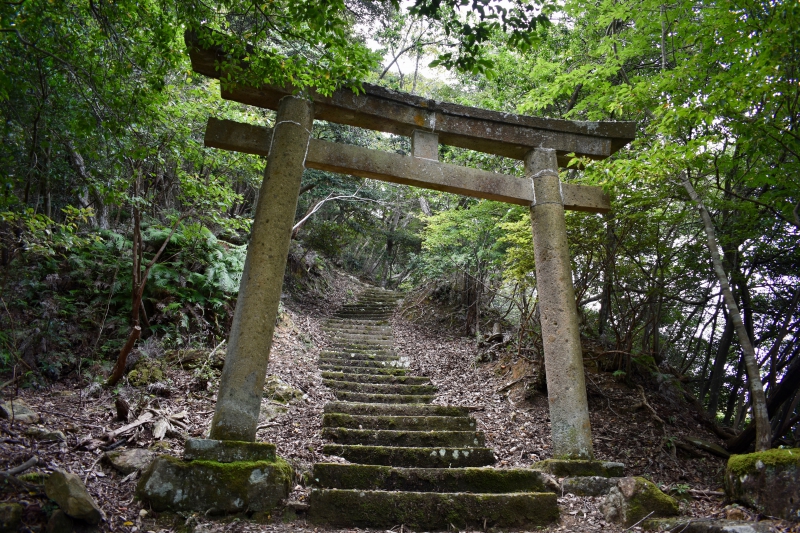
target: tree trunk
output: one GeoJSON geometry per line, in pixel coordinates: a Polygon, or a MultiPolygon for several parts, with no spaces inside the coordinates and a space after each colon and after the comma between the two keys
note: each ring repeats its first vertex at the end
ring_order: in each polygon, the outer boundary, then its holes
{"type": "Polygon", "coordinates": [[[729,313],[726,317],[725,327],[719,342],[717,353],[712,370],[708,394],[708,405],[707,412],[712,418],[716,418],[720,391],[724,380],[725,372],[725,365],[727,361],[734,333],[733,324],[729,313]]]}
{"type": "Polygon", "coordinates": [[[766,399],[753,346],[743,322],[720,257],[718,245],[712,219],[688,178],[688,174],[684,171],[681,175],[681,182],[692,200],[696,204],[702,220],[707,237],[707,243],[711,257],[713,268],[719,280],[725,302],[742,350],[749,384],[754,419],[756,427],[756,451],[768,450],[771,446],[771,438],[766,399]]]}

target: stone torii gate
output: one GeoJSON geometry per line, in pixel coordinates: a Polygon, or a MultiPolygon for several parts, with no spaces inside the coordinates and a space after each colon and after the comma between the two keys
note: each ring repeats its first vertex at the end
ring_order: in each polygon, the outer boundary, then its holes
{"type": "MultiPolygon", "coordinates": [[[[602,189],[559,182],[558,168],[565,165],[569,153],[603,160],[635,138],[634,122],[582,122],[526,117],[430,100],[366,84],[362,95],[342,88],[329,97],[313,93],[308,99],[292,96],[291,87],[222,87],[222,98],[278,111],[273,129],[209,118],[205,138],[205,145],[269,157],[259,197],[209,438],[222,441],[255,441],[263,388],[302,175],[306,167],[517,204],[530,206],[554,457],[564,459],[591,459],[593,455],[579,328],[565,224],[565,209],[599,213],[610,211],[609,199],[602,189]],[[412,137],[412,155],[405,156],[314,139],[310,136],[316,119],[412,137]],[[438,162],[438,143],[524,160],[526,177],[521,178],[438,162]]],[[[191,63],[195,72],[217,79],[218,51],[190,46],[191,63]]]]}

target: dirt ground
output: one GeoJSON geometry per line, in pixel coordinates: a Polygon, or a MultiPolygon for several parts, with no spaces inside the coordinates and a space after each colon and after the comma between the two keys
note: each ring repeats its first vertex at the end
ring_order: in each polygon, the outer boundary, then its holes
{"type": "MultiPolygon", "coordinates": [[[[275,516],[271,523],[255,523],[242,518],[215,520],[200,514],[158,515],[133,497],[137,476],[120,474],[103,460],[104,449],[138,447],[181,456],[186,437],[205,435],[213,412],[218,371],[210,364],[196,368],[168,367],[161,386],[135,387],[127,383],[113,390],[87,386],[72,378],[43,389],[4,390],[6,399],[15,393],[42,416],[41,426],[66,433],[66,442],[40,442],[28,436],[24,425],[0,420],[0,470],[16,467],[36,455],[40,463],[28,472],[64,469],[79,475],[106,515],[100,531],[147,532],[195,531],[200,532],[374,532],[386,530],[328,529],[308,525],[301,515],[288,522],[288,516],[275,516]],[[148,409],[160,419],[177,420],[163,438],[156,438],[151,422],[108,442],[102,437],[127,423],[117,419],[115,402],[120,397],[131,407],[130,422],[148,409]]],[[[696,517],[723,517],[730,511],[720,495],[723,460],[698,450],[689,454],[669,444],[687,434],[718,443],[701,419],[666,386],[658,390],[632,388],[615,380],[611,374],[588,370],[587,375],[595,454],[599,459],[624,462],[627,474],[647,477],[681,499],[682,513],[696,517]],[[642,393],[653,410],[642,405],[642,393]]],[[[393,320],[396,351],[408,359],[413,373],[428,376],[439,389],[436,403],[470,406],[501,467],[523,467],[551,456],[546,396],[525,394],[524,379],[508,387],[530,371],[530,362],[510,355],[490,363],[476,363],[477,350],[474,339],[460,337],[437,324],[433,318],[422,324],[407,320],[398,312],[393,320]]],[[[268,372],[300,392],[297,398],[285,405],[275,398],[264,398],[258,440],[276,443],[278,453],[296,468],[296,481],[290,501],[303,502],[309,494],[304,479],[314,462],[344,460],[322,455],[321,422],[323,406],[334,397],[323,385],[316,359],[327,341],[320,324],[344,302],[354,301],[364,286],[351,276],[339,275],[325,299],[286,299],[274,342],[268,372]]],[[[598,509],[601,498],[560,495],[561,520],[544,531],[619,532],[624,530],[606,522],[598,509]]],[[[21,502],[25,507],[23,531],[43,531],[53,505],[39,489],[7,488],[0,500],[21,502]]],[[[791,530],[788,523],[780,531],[791,530]]]]}

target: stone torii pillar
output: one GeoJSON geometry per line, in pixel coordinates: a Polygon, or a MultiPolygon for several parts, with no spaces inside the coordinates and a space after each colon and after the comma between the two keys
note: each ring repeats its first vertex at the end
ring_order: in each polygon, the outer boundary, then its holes
{"type": "Polygon", "coordinates": [[[229,441],[255,441],[264,384],[280,298],[301,181],[314,118],[313,102],[287,95],[280,101],[269,149],[269,157],[259,195],[231,330],[210,433],[210,439],[229,441]]]}
{"type": "Polygon", "coordinates": [[[578,319],[565,221],[565,214],[555,149],[538,148],[530,151],[525,158],[525,172],[532,182],[534,199],[530,207],[537,283],[539,296],[542,333],[554,458],[593,459],[593,452],[578,319]]]}

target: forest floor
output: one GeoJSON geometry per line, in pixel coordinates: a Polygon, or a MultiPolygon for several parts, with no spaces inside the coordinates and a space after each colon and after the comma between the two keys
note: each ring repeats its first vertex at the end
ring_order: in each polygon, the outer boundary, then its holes
{"type": "MultiPolygon", "coordinates": [[[[78,385],[77,379],[65,380],[43,389],[18,389],[15,393],[41,415],[43,428],[63,431],[67,441],[40,442],[26,434],[27,426],[0,421],[0,464],[10,469],[36,455],[40,463],[28,472],[64,469],[79,475],[106,515],[100,531],[143,532],[195,531],[199,532],[374,532],[386,530],[328,529],[307,524],[301,514],[292,520],[279,516],[267,524],[237,518],[218,520],[200,514],[158,515],[133,497],[137,476],[120,474],[102,459],[109,444],[102,436],[126,424],[116,418],[115,400],[122,397],[131,407],[130,422],[149,408],[159,416],[178,420],[161,440],[154,435],[155,424],[144,424],[113,441],[118,448],[140,447],[181,457],[185,438],[205,435],[213,412],[218,372],[208,365],[193,369],[172,365],[166,370],[165,387],[134,387],[127,383],[113,390],[78,385]]],[[[645,476],[680,498],[683,515],[699,517],[724,517],[732,511],[719,494],[725,461],[699,450],[690,454],[669,444],[688,435],[719,443],[702,419],[667,386],[632,387],[615,379],[611,373],[587,370],[587,381],[595,453],[598,459],[624,462],[627,475],[645,476]],[[653,410],[642,404],[643,393],[653,410]]],[[[409,359],[414,374],[429,376],[439,390],[435,403],[469,405],[496,456],[498,467],[523,467],[551,456],[547,404],[544,394],[526,395],[523,380],[508,386],[531,372],[528,360],[507,355],[493,362],[476,364],[477,350],[474,339],[461,337],[442,325],[434,312],[424,320],[409,321],[398,312],[393,319],[396,351],[409,359]]],[[[265,397],[258,440],[276,443],[278,453],[296,468],[296,480],[290,501],[302,502],[309,496],[305,481],[314,462],[344,460],[322,455],[321,421],[324,404],[335,397],[323,384],[316,360],[327,339],[320,325],[345,302],[354,300],[365,286],[351,276],[335,274],[326,298],[286,298],[272,349],[268,372],[301,393],[286,405],[278,397],[265,397]]],[[[560,521],[544,531],[620,532],[624,529],[606,522],[598,508],[602,498],[559,495],[560,521]]],[[[25,507],[23,531],[42,531],[53,505],[40,490],[5,491],[0,500],[21,502],[25,507]]],[[[735,508],[748,519],[756,516],[735,508]]]]}

